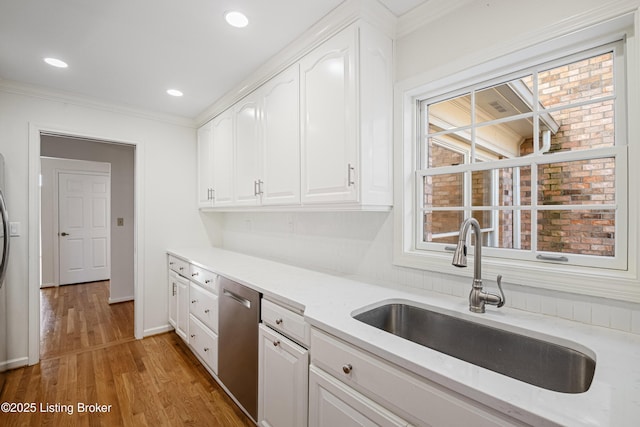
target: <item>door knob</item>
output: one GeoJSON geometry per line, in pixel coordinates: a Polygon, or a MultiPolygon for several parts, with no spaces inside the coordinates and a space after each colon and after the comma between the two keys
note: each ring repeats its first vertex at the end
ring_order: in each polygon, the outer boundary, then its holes
{"type": "Polygon", "coordinates": [[[69,234],[70,233],[63,232],[59,234],[62,236],[68,236],[69,234]]]}

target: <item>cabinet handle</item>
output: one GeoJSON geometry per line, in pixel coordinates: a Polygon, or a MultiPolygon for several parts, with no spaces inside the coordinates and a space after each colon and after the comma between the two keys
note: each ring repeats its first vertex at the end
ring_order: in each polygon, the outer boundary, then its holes
{"type": "Polygon", "coordinates": [[[258,195],[262,196],[263,194],[263,187],[262,189],[264,182],[262,180],[258,180],[258,195]]]}
{"type": "Polygon", "coordinates": [[[184,267],[179,267],[179,270],[182,271],[184,270],[184,267]]]}
{"type": "Polygon", "coordinates": [[[170,267],[172,265],[174,265],[174,262],[169,262],[170,267]]]}
{"type": "Polygon", "coordinates": [[[258,181],[256,180],[254,180],[254,196],[257,196],[258,194],[258,181]]]}
{"type": "Polygon", "coordinates": [[[342,369],[345,374],[350,374],[353,368],[351,364],[346,364],[342,366],[342,369]]]}
{"type": "Polygon", "coordinates": [[[350,162],[349,164],[348,162],[348,186],[356,185],[353,177],[353,173],[355,169],[350,162]]]}
{"type": "Polygon", "coordinates": [[[195,334],[191,334],[190,336],[191,338],[195,338],[196,335],[195,334]]]}
{"type": "Polygon", "coordinates": [[[210,279],[206,279],[205,282],[205,284],[208,284],[212,281],[210,279]]]}
{"type": "Polygon", "coordinates": [[[280,341],[279,340],[275,340],[274,342],[273,340],[273,344],[274,346],[278,346],[280,345],[280,341]]]}
{"type": "Polygon", "coordinates": [[[194,277],[198,276],[199,274],[199,272],[194,272],[196,273],[192,273],[191,276],[194,277]]]}
{"type": "Polygon", "coordinates": [[[205,311],[204,309],[204,313],[207,314],[210,312],[210,309],[206,309],[205,311]]]}
{"type": "Polygon", "coordinates": [[[176,296],[176,294],[177,286],[175,282],[172,282],[172,296],[176,296]]]}
{"type": "Polygon", "coordinates": [[[281,318],[279,318],[275,320],[275,322],[278,326],[279,325],[283,323],[283,319],[281,318]]]}
{"type": "Polygon", "coordinates": [[[204,350],[206,352],[207,352],[211,349],[205,347],[204,350]]]}
{"type": "Polygon", "coordinates": [[[197,299],[195,299],[190,302],[193,304],[197,303],[197,299]]]}

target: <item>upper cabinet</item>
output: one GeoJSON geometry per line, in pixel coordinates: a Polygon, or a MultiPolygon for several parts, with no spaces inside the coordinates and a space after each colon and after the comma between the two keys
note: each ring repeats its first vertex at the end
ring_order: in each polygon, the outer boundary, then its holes
{"type": "Polygon", "coordinates": [[[213,207],[230,206],[234,205],[234,160],[235,156],[234,147],[234,120],[233,111],[229,110],[213,119],[212,124],[212,158],[210,163],[213,189],[212,193],[213,207]]]}
{"type": "MultiPolygon", "coordinates": [[[[199,146],[198,154],[211,152],[211,160],[198,158],[199,176],[199,201],[204,197],[209,184],[212,188],[213,203],[198,203],[201,208],[245,209],[259,207],[263,209],[294,209],[387,210],[392,204],[392,39],[360,20],[333,36],[305,55],[295,64],[273,78],[214,119],[211,133],[212,147],[209,151],[199,146]],[[223,116],[229,116],[232,123],[224,154],[218,152],[218,137],[215,124],[223,116]],[[232,194],[224,193],[228,202],[220,203],[222,179],[229,179],[223,186],[232,194]],[[203,171],[211,164],[212,172],[203,171]],[[217,167],[223,168],[223,173],[216,172],[217,167]],[[233,155],[228,155],[229,146],[233,155]]],[[[202,128],[197,135],[206,135],[202,128]]]]}

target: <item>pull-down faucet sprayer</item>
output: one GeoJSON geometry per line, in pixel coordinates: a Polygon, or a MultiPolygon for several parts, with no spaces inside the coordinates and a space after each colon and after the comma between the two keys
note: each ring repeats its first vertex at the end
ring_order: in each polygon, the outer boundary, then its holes
{"type": "Polygon", "coordinates": [[[467,218],[461,225],[457,246],[453,256],[452,264],[457,267],[467,267],[467,249],[466,242],[469,231],[473,229],[475,235],[474,254],[474,276],[472,285],[472,289],[469,296],[469,310],[478,313],[485,313],[485,304],[495,305],[501,308],[505,302],[505,296],[502,289],[501,282],[502,276],[498,274],[497,281],[500,295],[484,292],[483,289],[481,273],[481,265],[482,239],[480,227],[478,221],[474,218],[467,218]]]}

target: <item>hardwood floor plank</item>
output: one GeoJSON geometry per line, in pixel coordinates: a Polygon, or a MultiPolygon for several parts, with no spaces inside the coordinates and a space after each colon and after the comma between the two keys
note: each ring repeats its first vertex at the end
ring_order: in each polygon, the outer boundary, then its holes
{"type": "Polygon", "coordinates": [[[41,335],[42,339],[41,362],[37,365],[9,371],[4,389],[0,395],[0,402],[36,403],[37,411],[30,413],[0,413],[0,426],[133,426],[198,426],[251,427],[256,425],[237,406],[208,373],[182,340],[172,332],[136,341],[133,336],[133,303],[108,304],[108,282],[99,282],[92,284],[52,288],[42,291],[41,335]],[[80,404],[109,406],[107,412],[78,412],[80,404]]]}

